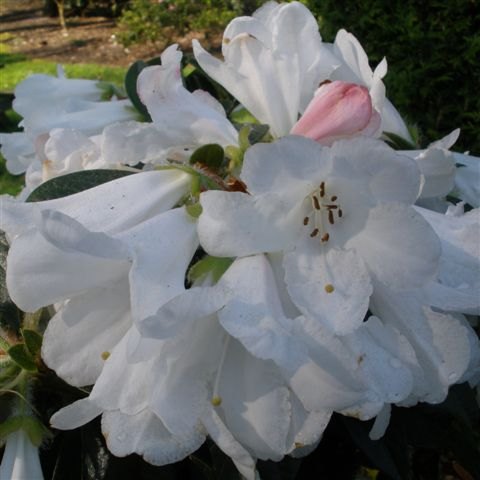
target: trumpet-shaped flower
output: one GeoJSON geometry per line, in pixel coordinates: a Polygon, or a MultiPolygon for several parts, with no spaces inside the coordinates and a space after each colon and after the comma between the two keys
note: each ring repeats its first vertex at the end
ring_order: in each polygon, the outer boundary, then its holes
{"type": "Polygon", "coordinates": [[[293,136],[283,138],[271,144],[255,144],[246,154],[241,178],[250,193],[210,191],[200,195],[203,209],[198,226],[200,242],[207,252],[215,256],[243,256],[266,252],[282,252],[287,289],[294,304],[306,317],[312,317],[338,335],[350,333],[360,326],[367,311],[374,280],[398,290],[422,286],[432,279],[436,271],[440,250],[439,240],[429,225],[412,207],[419,191],[420,175],[415,162],[399,155],[380,142],[366,137],[336,142],[331,148],[323,147],[308,139],[293,136]]]}
{"type": "Polygon", "coordinates": [[[38,447],[32,444],[26,432],[22,430],[18,430],[7,436],[5,449],[0,466],[0,480],[43,480],[43,475],[40,463],[38,451],[38,447]]]}
{"type": "Polygon", "coordinates": [[[7,232],[11,244],[8,256],[7,284],[11,297],[22,310],[32,312],[44,306],[55,304],[57,312],[50,321],[45,334],[42,354],[46,363],[68,382],[75,385],[88,385],[95,381],[111,348],[122,338],[134,320],[155,312],[161,303],[183,290],[185,270],[197,246],[195,225],[183,208],[171,209],[187,193],[191,177],[181,171],[168,171],[146,172],[116,180],[68,197],[34,204],[1,199],[2,229],[7,232]]]}
{"type": "Polygon", "coordinates": [[[338,63],[322,43],[316,20],[306,7],[298,2],[279,5],[275,2],[269,2],[249,17],[240,17],[232,20],[224,32],[222,46],[224,62],[208,54],[195,39],[193,45],[195,56],[201,67],[214,79],[221,84],[251,112],[260,121],[269,125],[273,135],[279,137],[288,134],[302,112],[306,109],[320,83],[326,79],[338,63]]]}

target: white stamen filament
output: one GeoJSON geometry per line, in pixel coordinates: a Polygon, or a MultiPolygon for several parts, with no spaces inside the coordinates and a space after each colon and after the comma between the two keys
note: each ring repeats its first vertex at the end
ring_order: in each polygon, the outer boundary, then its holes
{"type": "Polygon", "coordinates": [[[222,402],[222,399],[219,394],[219,386],[221,375],[229,344],[231,336],[228,334],[224,343],[220,360],[215,380],[211,402],[213,406],[220,406],[222,402]]]}

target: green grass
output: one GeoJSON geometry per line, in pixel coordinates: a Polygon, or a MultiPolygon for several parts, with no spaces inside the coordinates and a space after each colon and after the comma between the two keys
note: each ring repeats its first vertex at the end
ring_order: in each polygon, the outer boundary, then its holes
{"type": "MultiPolygon", "coordinates": [[[[43,73],[52,75],[56,75],[56,62],[47,61],[35,59],[34,60],[26,59],[23,55],[4,53],[0,53],[0,91],[13,91],[16,85],[30,75],[34,73],[43,73]]],[[[77,78],[94,79],[114,83],[122,86],[126,68],[120,67],[104,66],[95,64],[66,64],[64,67],[67,78],[77,78]]]]}

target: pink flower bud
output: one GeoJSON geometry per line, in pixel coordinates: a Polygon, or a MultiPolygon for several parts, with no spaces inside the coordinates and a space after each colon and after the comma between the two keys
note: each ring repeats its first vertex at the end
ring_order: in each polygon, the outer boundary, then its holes
{"type": "Polygon", "coordinates": [[[373,135],[380,128],[381,117],[373,107],[369,92],[366,87],[341,81],[336,81],[321,85],[300,119],[293,127],[290,133],[307,137],[325,145],[331,145],[335,140],[360,134],[373,135]]]}

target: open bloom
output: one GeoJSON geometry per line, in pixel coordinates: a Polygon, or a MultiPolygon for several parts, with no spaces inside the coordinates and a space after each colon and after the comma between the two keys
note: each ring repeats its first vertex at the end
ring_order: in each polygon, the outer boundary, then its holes
{"type": "Polygon", "coordinates": [[[303,314],[312,317],[336,334],[350,333],[360,326],[367,311],[374,280],[399,290],[425,285],[436,271],[440,250],[439,240],[429,225],[411,206],[417,197],[421,177],[415,162],[397,154],[381,142],[364,137],[336,142],[331,148],[323,147],[308,139],[292,136],[281,139],[271,144],[257,144],[247,151],[241,177],[250,193],[209,191],[201,195],[203,210],[198,226],[200,242],[207,252],[215,256],[243,256],[265,252],[282,252],[287,289],[294,303],[303,314]]]}
{"type": "Polygon", "coordinates": [[[222,46],[223,62],[209,54],[194,39],[193,44],[195,56],[199,64],[211,77],[222,85],[261,122],[268,124],[274,137],[279,137],[288,134],[298,118],[299,113],[303,113],[320,83],[326,79],[338,63],[321,41],[316,20],[307,8],[298,2],[279,5],[275,2],[268,2],[250,17],[240,17],[232,20],[224,32],[222,46]]]}
{"type": "Polygon", "coordinates": [[[188,191],[191,177],[184,172],[170,170],[166,171],[144,172],[119,179],[68,197],[37,203],[22,203],[3,198],[0,207],[2,221],[1,228],[6,231],[10,242],[7,273],[7,287],[14,302],[24,311],[31,312],[54,303],[57,312],[49,322],[43,342],[42,353],[45,362],[69,383],[79,386],[93,384],[103,367],[104,359],[125,334],[135,319],[154,313],[163,302],[183,290],[185,270],[197,246],[195,224],[182,208],[171,209],[188,191]]]}
{"type": "Polygon", "coordinates": [[[7,436],[5,449],[0,466],[0,480],[43,480],[43,475],[39,459],[38,448],[32,444],[26,432],[22,430],[18,430],[7,436]]]}
{"type": "Polygon", "coordinates": [[[63,71],[59,68],[58,77],[40,74],[30,76],[16,87],[13,107],[23,118],[20,124],[25,131],[0,135],[1,151],[7,161],[7,169],[14,174],[24,173],[31,165],[43,161],[38,158],[37,151],[41,152],[51,130],[55,128],[71,128],[79,130],[88,136],[100,133],[106,125],[119,121],[124,121],[134,119],[136,115],[129,100],[119,100],[101,101],[102,91],[97,82],[92,80],[69,79],[65,78],[63,71]]]}

